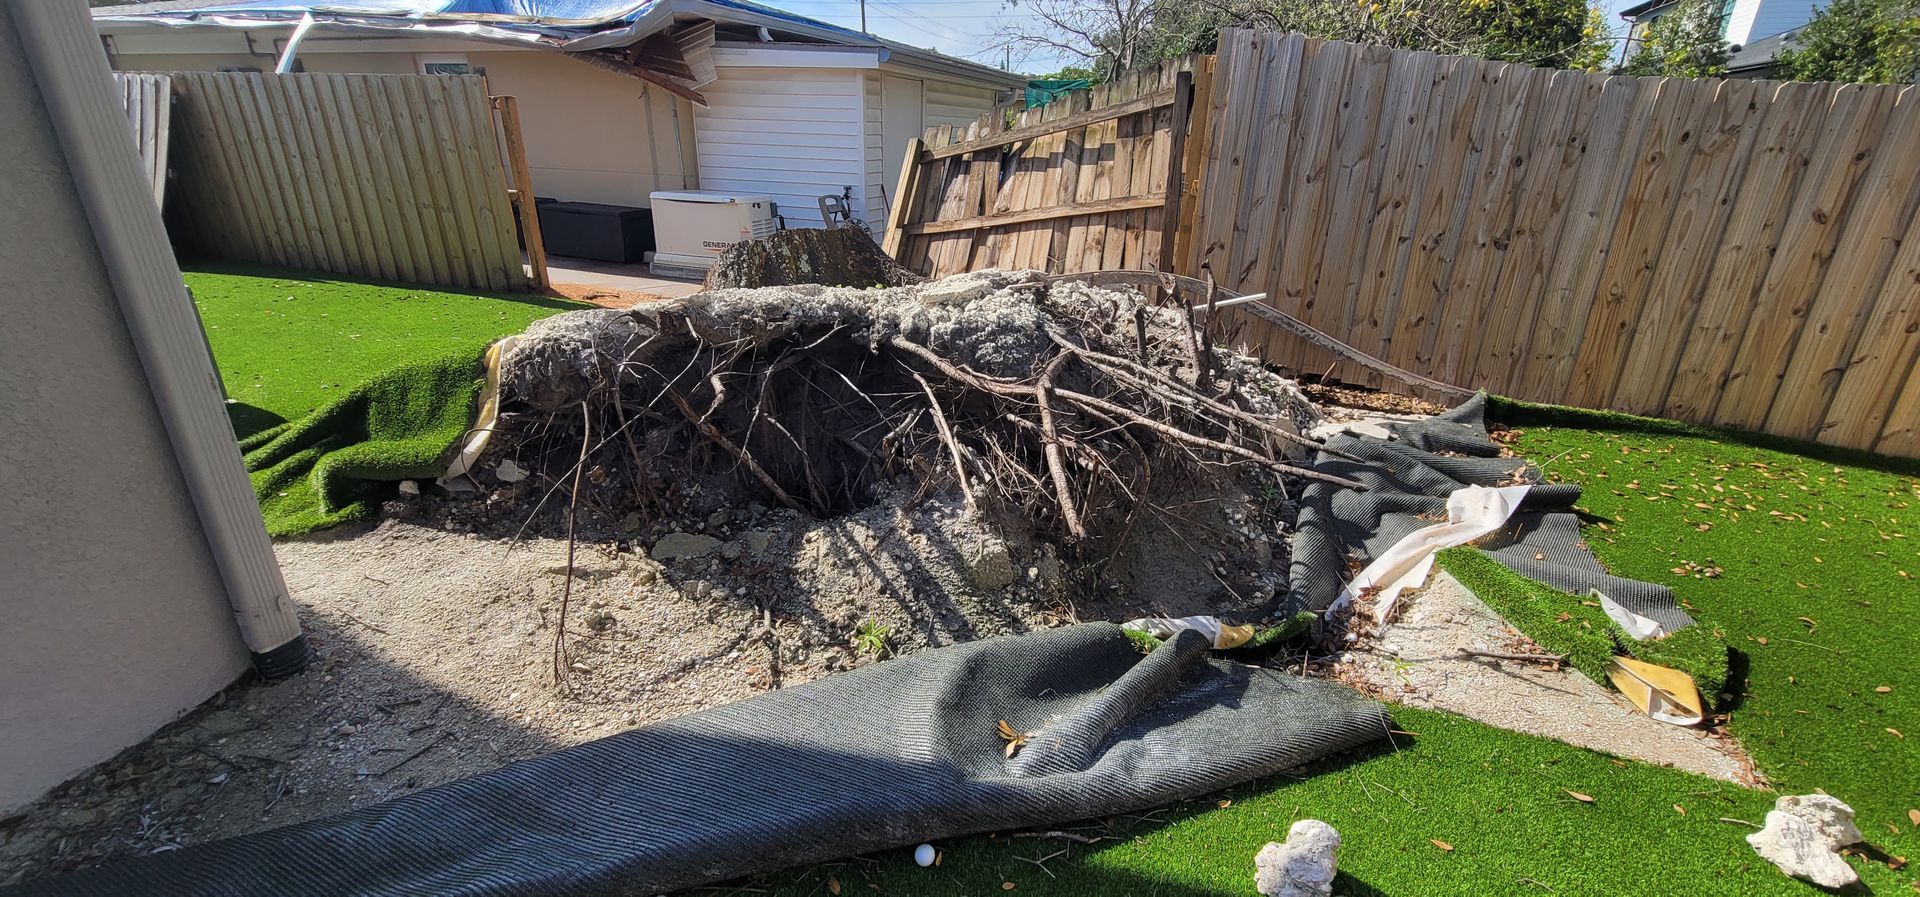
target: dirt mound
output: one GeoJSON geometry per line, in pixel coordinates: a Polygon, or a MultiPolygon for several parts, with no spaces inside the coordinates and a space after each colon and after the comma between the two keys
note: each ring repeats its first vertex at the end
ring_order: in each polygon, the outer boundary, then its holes
{"type": "MultiPolygon", "coordinates": [[[[1249,358],[1212,348],[1181,309],[1155,307],[1139,294],[1021,272],[984,271],[911,286],[863,289],[816,286],[711,290],[683,299],[557,315],[531,327],[502,361],[501,421],[464,494],[419,496],[389,510],[407,519],[488,536],[537,535],[652,559],[665,581],[745,607],[776,659],[800,664],[787,624],[804,622],[824,645],[865,645],[843,661],[1076,620],[1215,613],[1255,620],[1271,612],[1285,566],[1287,496],[1298,478],[1320,476],[1291,465],[1315,444],[1300,434],[1321,416],[1296,388],[1249,358]]],[[[569,606],[568,639],[585,618],[569,606]]],[[[565,677],[567,651],[558,651],[553,668],[565,677]]]]}

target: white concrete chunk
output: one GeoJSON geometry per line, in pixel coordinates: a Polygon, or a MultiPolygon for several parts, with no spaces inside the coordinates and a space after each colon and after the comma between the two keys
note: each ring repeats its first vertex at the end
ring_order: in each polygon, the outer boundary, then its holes
{"type": "Polygon", "coordinates": [[[1268,843],[1256,856],[1256,888],[1265,897],[1329,897],[1337,868],[1337,855],[1341,840],[1337,831],[1327,823],[1307,818],[1293,824],[1284,843],[1268,843]]]}

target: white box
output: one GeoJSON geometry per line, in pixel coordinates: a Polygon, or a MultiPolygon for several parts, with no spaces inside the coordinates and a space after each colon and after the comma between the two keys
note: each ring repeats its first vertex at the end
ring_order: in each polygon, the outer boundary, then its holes
{"type": "Polygon", "coordinates": [[[650,266],[653,273],[663,276],[702,276],[713,265],[722,249],[734,243],[768,236],[777,230],[772,198],[766,195],[729,193],[720,191],[657,191],[650,194],[656,250],[650,266]]]}

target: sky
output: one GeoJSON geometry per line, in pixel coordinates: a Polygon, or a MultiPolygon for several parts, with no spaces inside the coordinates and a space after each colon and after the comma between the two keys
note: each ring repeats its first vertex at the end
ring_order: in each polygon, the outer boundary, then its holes
{"type": "MultiPolygon", "coordinates": [[[[1000,30],[1005,24],[1026,18],[1020,9],[1002,0],[866,0],[867,31],[885,38],[996,66],[1008,64],[1006,52],[995,48],[1000,30]]],[[[757,0],[766,4],[857,30],[860,26],[860,0],[757,0]]],[[[1060,54],[1024,54],[1015,50],[1011,60],[1012,70],[1037,73],[1054,71],[1071,60],[1060,54]]]]}
{"type": "MultiPolygon", "coordinates": [[[[866,0],[867,30],[882,37],[997,66],[1009,65],[1008,56],[996,47],[999,30],[1008,23],[1027,18],[1018,6],[1010,6],[1006,0],[866,0]]],[[[860,26],[860,0],[758,0],[767,4],[857,30],[860,26]]],[[[1010,60],[1011,70],[1032,73],[1050,72],[1077,60],[1058,52],[1015,53],[1010,60]]],[[[1638,0],[1604,0],[1609,19],[1618,34],[1625,30],[1616,13],[1638,0]]]]}

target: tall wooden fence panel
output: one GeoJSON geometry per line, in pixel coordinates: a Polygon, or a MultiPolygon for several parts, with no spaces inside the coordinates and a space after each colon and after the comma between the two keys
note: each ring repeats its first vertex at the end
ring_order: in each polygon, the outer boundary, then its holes
{"type": "Polygon", "coordinates": [[[175,192],[182,247],[215,257],[332,272],[358,277],[491,290],[526,290],[531,282],[522,261],[496,125],[483,80],[477,76],[172,72],[176,96],[175,192]]]}
{"type": "Polygon", "coordinates": [[[168,75],[153,73],[116,73],[114,77],[117,94],[127,114],[142,172],[151,185],[154,202],[158,206],[164,205],[168,174],[171,120],[171,80],[168,75]]]}
{"type": "Polygon", "coordinates": [[[1176,179],[1195,83],[1191,68],[1204,57],[1190,57],[1127,73],[1111,82],[1017,114],[1010,126],[1002,112],[989,113],[964,128],[938,126],[912,147],[903,169],[887,237],[888,251],[910,268],[937,276],[988,267],[1041,269],[1059,273],[1125,268],[1161,269],[1170,179],[1176,179]]]}
{"type": "MultiPolygon", "coordinates": [[[[1920,448],[1920,87],[1613,77],[1244,31],[1223,34],[1210,94],[1193,240],[1182,243],[1181,273],[1211,272],[1226,289],[1267,293],[1271,304],[1356,347],[1423,375],[1522,398],[1667,416],[1915,457],[1920,448]]],[[[1270,359],[1298,370],[1364,382],[1373,376],[1276,330],[1256,334],[1270,359]]]]}

